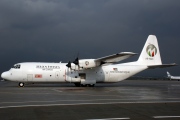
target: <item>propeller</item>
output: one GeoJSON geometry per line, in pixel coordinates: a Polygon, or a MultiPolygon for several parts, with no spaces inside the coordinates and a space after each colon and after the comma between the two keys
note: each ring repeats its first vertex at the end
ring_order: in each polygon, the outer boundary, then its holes
{"type": "Polygon", "coordinates": [[[71,63],[70,60],[66,66],[69,68],[71,68],[71,63]]]}
{"type": "MultiPolygon", "coordinates": [[[[74,61],[75,62],[71,62],[78,66],[78,70],[79,68],[79,54],[78,52],[77,57],[74,61]]],[[[67,67],[72,69],[71,63],[70,60],[66,66],[67,66],[67,67]]]]}
{"type": "Polygon", "coordinates": [[[78,51],[77,57],[74,61],[73,63],[78,66],[79,66],[79,53],[78,51]]]}
{"type": "Polygon", "coordinates": [[[79,58],[77,57],[73,63],[74,63],[74,64],[79,66],[79,58]]]}

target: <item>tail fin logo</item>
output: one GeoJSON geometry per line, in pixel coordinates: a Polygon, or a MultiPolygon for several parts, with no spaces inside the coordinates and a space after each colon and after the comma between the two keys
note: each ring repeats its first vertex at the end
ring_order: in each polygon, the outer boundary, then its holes
{"type": "Polygon", "coordinates": [[[147,46],[146,50],[147,54],[151,57],[154,57],[157,53],[157,48],[152,44],[151,44],[147,46]]]}

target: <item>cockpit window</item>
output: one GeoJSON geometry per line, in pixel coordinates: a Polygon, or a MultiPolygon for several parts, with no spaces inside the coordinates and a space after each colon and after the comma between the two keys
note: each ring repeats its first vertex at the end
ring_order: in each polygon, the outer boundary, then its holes
{"type": "Polygon", "coordinates": [[[12,67],[12,68],[16,69],[20,69],[21,65],[19,64],[17,64],[12,67]]]}

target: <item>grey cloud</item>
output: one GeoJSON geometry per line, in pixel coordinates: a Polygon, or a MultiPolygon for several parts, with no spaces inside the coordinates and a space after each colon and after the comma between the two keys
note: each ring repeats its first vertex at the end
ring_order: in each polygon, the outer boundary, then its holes
{"type": "MultiPolygon", "coordinates": [[[[62,61],[66,62],[74,58],[79,51],[82,58],[95,58],[123,51],[131,51],[140,53],[146,39],[149,34],[155,34],[158,38],[160,46],[162,58],[164,62],[179,62],[180,59],[173,51],[179,51],[179,26],[180,16],[178,11],[180,11],[180,0],[135,0],[137,1],[131,0],[0,0],[0,54],[3,58],[2,63],[6,65],[0,69],[3,71],[16,62],[31,61],[44,61],[48,62],[57,61],[62,61]]],[[[158,69],[159,73],[163,74],[164,70],[158,69]]],[[[175,72],[179,68],[170,68],[175,72]]],[[[131,59],[129,60],[136,60],[138,56],[131,59]]]]}

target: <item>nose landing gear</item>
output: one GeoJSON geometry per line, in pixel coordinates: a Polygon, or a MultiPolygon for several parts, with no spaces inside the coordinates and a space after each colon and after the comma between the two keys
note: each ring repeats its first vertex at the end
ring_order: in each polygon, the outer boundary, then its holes
{"type": "Polygon", "coordinates": [[[23,82],[19,82],[19,87],[24,87],[24,83],[23,82]]]}

